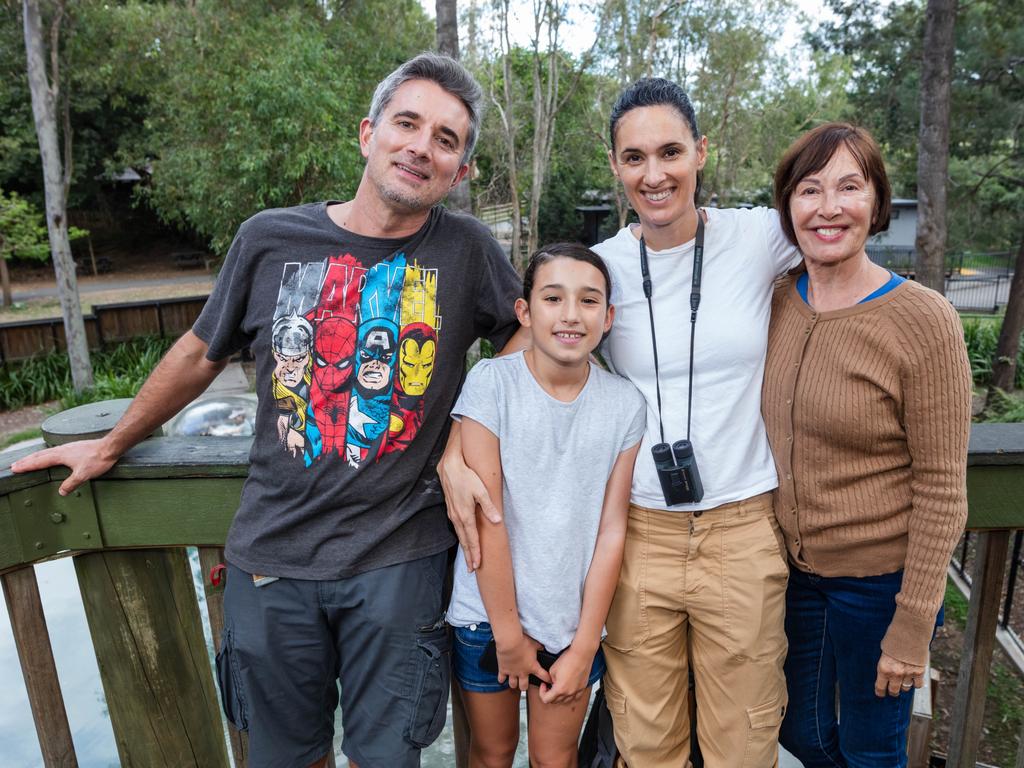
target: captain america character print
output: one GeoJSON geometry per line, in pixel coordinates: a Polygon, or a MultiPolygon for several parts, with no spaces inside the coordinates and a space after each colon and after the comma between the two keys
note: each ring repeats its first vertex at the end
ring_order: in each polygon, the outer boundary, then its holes
{"type": "Polygon", "coordinates": [[[423,398],[431,380],[441,324],[437,306],[437,270],[406,263],[403,253],[366,268],[350,253],[315,262],[284,264],[272,332],[272,392],[277,411],[277,433],[284,456],[301,459],[307,468],[316,462],[333,461],[355,468],[388,454],[404,451],[414,438],[423,420],[423,398]]]}

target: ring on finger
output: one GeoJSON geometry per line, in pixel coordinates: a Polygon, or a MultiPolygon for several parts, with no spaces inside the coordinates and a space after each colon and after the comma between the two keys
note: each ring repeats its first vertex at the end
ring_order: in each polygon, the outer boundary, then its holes
{"type": "Polygon", "coordinates": [[[901,688],[905,690],[908,690],[914,687],[914,685],[912,681],[903,681],[901,684],[901,688]]]}

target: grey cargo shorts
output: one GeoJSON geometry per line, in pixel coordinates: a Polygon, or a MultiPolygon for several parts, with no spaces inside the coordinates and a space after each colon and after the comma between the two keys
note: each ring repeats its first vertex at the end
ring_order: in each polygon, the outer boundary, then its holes
{"type": "Polygon", "coordinates": [[[217,669],[223,707],[229,721],[249,734],[251,768],[305,768],[332,749],[335,711],[340,699],[344,734],[341,750],[362,768],[413,768],[419,765],[420,750],[433,742],[444,727],[450,681],[451,639],[444,620],[442,590],[448,555],[443,553],[333,581],[311,581],[283,578],[254,581],[253,576],[229,564],[225,597],[225,625],[217,669]]]}

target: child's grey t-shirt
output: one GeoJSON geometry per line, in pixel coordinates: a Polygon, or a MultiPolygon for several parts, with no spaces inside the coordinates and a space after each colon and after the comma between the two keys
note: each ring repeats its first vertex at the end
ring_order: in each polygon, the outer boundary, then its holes
{"type": "MultiPolygon", "coordinates": [[[[469,417],[499,437],[503,480],[503,511],[511,548],[518,612],[524,632],[555,654],[571,644],[578,625],[585,582],[594,551],[607,483],[618,454],[640,442],[646,423],[646,401],[629,381],[592,365],[586,384],[573,402],[562,402],[547,394],[533,377],[521,352],[500,358],[481,361],[469,374],[453,412],[453,418],[469,417]]],[[[474,574],[467,573],[463,552],[460,547],[455,566],[454,587],[447,618],[456,627],[489,621],[474,574]]]]}

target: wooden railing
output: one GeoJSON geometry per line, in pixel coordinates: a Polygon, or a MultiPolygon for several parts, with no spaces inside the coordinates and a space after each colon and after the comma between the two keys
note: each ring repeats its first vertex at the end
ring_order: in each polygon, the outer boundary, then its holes
{"type": "MultiPolygon", "coordinates": [[[[62,468],[22,475],[12,475],[8,465],[22,453],[8,452],[0,465],[0,574],[45,766],[77,765],[32,564],[53,558],[73,556],[119,754],[123,765],[225,766],[229,764],[216,691],[203,636],[200,614],[184,546],[198,546],[206,583],[207,604],[216,643],[222,621],[220,590],[208,582],[209,567],[217,562],[247,471],[249,438],[150,438],[126,454],[111,471],[64,498],[56,490],[68,472],[62,468]]],[[[1024,425],[976,425],[972,432],[968,474],[969,528],[979,533],[965,642],[953,711],[948,767],[964,768],[975,766],[1009,541],[1012,530],[1024,528],[1024,425]]],[[[76,434],[103,431],[99,422],[64,433],[44,429],[50,441],[66,440],[76,434]]],[[[245,738],[232,732],[232,750],[238,767],[245,765],[245,738]]],[[[88,405],[98,422],[117,418],[114,410],[88,405]]]]}

